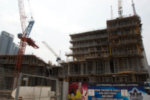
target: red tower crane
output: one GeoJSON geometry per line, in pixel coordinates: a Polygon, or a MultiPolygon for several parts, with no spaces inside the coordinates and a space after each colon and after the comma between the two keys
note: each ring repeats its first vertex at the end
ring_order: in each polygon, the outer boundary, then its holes
{"type": "Polygon", "coordinates": [[[33,19],[32,14],[30,20],[28,23],[28,26],[26,26],[26,21],[27,23],[26,18],[27,18],[25,14],[24,3],[24,1],[22,0],[18,0],[19,11],[21,24],[22,32],[21,34],[18,34],[18,38],[20,39],[19,49],[18,53],[17,58],[15,69],[15,78],[18,77],[19,74],[21,70],[21,66],[23,58],[24,53],[25,53],[26,46],[28,43],[28,45],[33,47],[34,48],[39,48],[34,42],[30,37],[29,39],[29,36],[30,34],[35,21],[33,19]]]}

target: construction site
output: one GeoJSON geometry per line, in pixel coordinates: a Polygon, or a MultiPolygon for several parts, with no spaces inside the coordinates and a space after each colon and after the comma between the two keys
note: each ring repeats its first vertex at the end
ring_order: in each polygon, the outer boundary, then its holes
{"type": "Polygon", "coordinates": [[[73,57],[73,61],[68,63],[66,67],[68,67],[68,73],[69,81],[78,81],[97,82],[97,81],[106,83],[109,82],[144,82],[148,78],[148,74],[147,70],[148,66],[147,62],[145,62],[145,54],[142,42],[141,29],[141,23],[140,18],[137,15],[124,18],[119,18],[112,20],[108,20],[107,23],[107,29],[92,31],[83,33],[75,34],[70,35],[71,39],[72,47],[71,46],[72,54],[68,54],[67,56],[71,56],[73,57]]]}
{"type": "Polygon", "coordinates": [[[140,16],[136,12],[135,6],[133,0],[132,1],[133,15],[125,17],[123,15],[121,0],[118,0],[118,17],[106,21],[106,28],[84,32],[72,34],[70,34],[70,43],[72,46],[70,47],[71,53],[67,53],[66,56],[72,60],[67,61],[63,61],[47,43],[43,42],[44,45],[53,53],[56,58],[58,65],[54,65],[46,62],[40,58],[34,55],[25,55],[25,49],[28,45],[36,49],[40,48],[29,36],[31,32],[32,28],[34,24],[34,20],[32,17],[27,26],[25,24],[23,17],[24,14],[23,9],[23,4],[22,0],[18,0],[19,2],[19,12],[21,21],[22,29],[22,34],[18,34],[18,38],[20,39],[20,43],[18,53],[18,55],[0,55],[0,100],[150,100],[150,93],[149,68],[144,47],[143,43],[142,32],[142,25],[140,16]]]}
{"type": "MultiPolygon", "coordinates": [[[[11,98],[10,96],[13,84],[14,74],[14,67],[16,63],[17,55],[1,55],[0,58],[0,98],[5,97],[8,99],[11,98]]],[[[57,77],[56,76],[55,74],[57,74],[58,76],[58,72],[54,70],[54,72],[52,68],[58,66],[53,66],[49,64],[46,64],[44,61],[37,57],[33,55],[25,55],[23,56],[24,60],[22,62],[22,69],[21,73],[27,74],[31,75],[42,76],[48,77],[49,75],[57,77]],[[50,73],[48,72],[51,71],[50,73]],[[49,71],[48,69],[49,67],[49,71]],[[54,74],[52,73],[56,73],[54,74]]],[[[55,83],[50,82],[54,80],[46,80],[41,78],[35,77],[23,77],[24,80],[22,82],[22,86],[48,86],[50,85],[54,88],[52,89],[56,89],[55,83]],[[26,80],[25,78],[26,78],[28,79],[26,80]]]]}

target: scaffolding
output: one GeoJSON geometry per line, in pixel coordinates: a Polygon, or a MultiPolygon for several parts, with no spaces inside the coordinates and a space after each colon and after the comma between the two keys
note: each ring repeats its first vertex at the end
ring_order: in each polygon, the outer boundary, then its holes
{"type": "Polygon", "coordinates": [[[117,82],[122,82],[122,77],[124,82],[125,81],[129,81],[133,82],[138,81],[142,81],[146,80],[147,76],[146,65],[143,64],[144,54],[143,56],[144,49],[142,41],[141,31],[142,31],[141,27],[142,27],[141,21],[139,16],[136,15],[132,16],[110,20],[107,21],[107,27],[106,29],[98,30],[87,32],[79,33],[70,35],[71,39],[70,43],[72,44],[71,48],[72,52],[66,56],[71,57],[74,59],[66,64],[66,68],[68,73],[68,77],[73,81],[78,81],[80,76],[80,81],[86,80],[93,81],[97,81],[96,75],[97,76],[99,76],[103,83],[104,82],[108,82],[109,78],[110,80],[114,80],[117,82]],[[113,74],[115,77],[117,74],[117,78],[113,78],[113,74]],[[131,72],[129,73],[124,73],[126,72],[131,72]],[[132,76],[132,79],[129,78],[132,76]],[[140,75],[137,73],[141,73],[140,75]],[[91,79],[89,78],[87,77],[91,77],[91,79]],[[105,76],[104,78],[102,77],[105,76]]]}

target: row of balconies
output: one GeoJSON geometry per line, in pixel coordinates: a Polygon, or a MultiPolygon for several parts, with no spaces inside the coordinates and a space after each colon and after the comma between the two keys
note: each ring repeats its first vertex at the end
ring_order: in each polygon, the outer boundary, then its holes
{"type": "Polygon", "coordinates": [[[126,42],[134,40],[142,41],[141,36],[135,36],[131,37],[133,36],[128,37],[116,36],[112,36],[109,40],[109,42],[112,42],[110,43],[114,42],[118,42],[119,41],[120,42],[121,41],[125,42],[128,41],[126,42]]]}
{"type": "MultiPolygon", "coordinates": [[[[80,50],[68,53],[65,55],[84,55],[92,53],[97,54],[104,54],[109,52],[110,54],[110,50],[105,48],[106,49],[101,49],[99,50],[95,49],[91,50],[89,49],[85,50],[87,49],[83,50],[80,50]]],[[[127,48],[121,49],[113,49],[111,50],[112,54],[119,54],[117,55],[126,54],[137,54],[142,53],[138,51],[136,47],[134,48],[129,48],[125,49],[127,48]]]]}
{"type": "Polygon", "coordinates": [[[121,36],[119,37],[126,36],[137,35],[137,30],[132,30],[134,29],[130,30],[122,30],[124,31],[121,30],[117,31],[119,30],[113,31],[112,30],[109,34],[109,36],[121,36]]]}
{"type": "Polygon", "coordinates": [[[71,49],[80,48],[95,47],[96,46],[108,45],[108,42],[102,42],[100,43],[94,43],[84,44],[74,45],[70,47],[71,49]]]}
{"type": "Polygon", "coordinates": [[[92,54],[96,54],[94,53],[98,54],[102,54],[110,52],[109,50],[87,50],[85,51],[78,51],[74,52],[66,53],[66,55],[84,55],[89,54],[87,55],[92,54]]]}
{"type": "Polygon", "coordinates": [[[122,16],[125,18],[119,18],[111,20],[108,20],[107,23],[107,27],[115,26],[116,24],[119,25],[124,25],[135,24],[139,24],[141,21],[140,17],[136,16],[122,16]]]}
{"type": "Polygon", "coordinates": [[[107,73],[104,68],[100,70],[87,70],[85,71],[84,69],[84,71],[80,69],[81,70],[75,71],[71,70],[73,71],[69,71],[69,75],[95,75],[108,74],[117,73],[115,74],[119,73],[117,74],[126,73],[132,73],[141,72],[145,72],[143,68],[137,68],[139,69],[135,68],[138,66],[133,67],[133,65],[131,68],[131,66],[127,68],[126,67],[122,68],[121,66],[116,69],[114,69],[114,72],[110,72],[108,69],[107,73]]]}
{"type": "Polygon", "coordinates": [[[137,40],[125,40],[123,41],[112,41],[110,44],[111,47],[115,46],[119,46],[122,45],[120,46],[125,45],[134,44],[138,44],[139,41],[137,40]]]}
{"type": "MultiPolygon", "coordinates": [[[[125,54],[123,53],[133,54],[142,53],[138,51],[136,47],[133,48],[125,48],[119,49],[113,48],[115,49],[110,49],[110,50],[107,48],[103,49],[98,49],[100,50],[96,49],[91,49],[77,50],[75,52],[75,50],[72,52],[65,54],[68,55],[80,55],[94,53],[103,53],[101,54],[105,53],[109,53],[108,52],[110,53],[110,51],[111,50],[112,53],[123,54],[121,53],[125,54]]],[[[142,51],[142,50],[143,49],[139,50],[142,51]]]]}
{"type": "Polygon", "coordinates": [[[137,56],[142,57],[144,56],[140,53],[133,52],[131,53],[117,53],[119,52],[114,53],[114,52],[111,54],[107,52],[108,53],[101,53],[87,54],[77,54],[79,55],[75,54],[70,54],[67,56],[73,56],[73,58],[79,60],[79,61],[82,60],[90,59],[101,58],[106,58],[111,56],[114,57],[130,57],[137,56]]]}
{"type": "Polygon", "coordinates": [[[91,36],[90,36],[85,37],[87,36],[83,37],[78,38],[80,37],[72,39],[71,42],[77,41],[75,42],[80,41],[90,40],[97,39],[101,39],[109,37],[108,36],[107,32],[106,34],[102,34],[94,36],[95,35],[91,36]]]}
{"type": "Polygon", "coordinates": [[[127,50],[128,49],[117,50],[113,49],[115,50],[112,50],[112,54],[119,54],[117,55],[124,54],[137,54],[140,53],[136,50],[138,49],[133,49],[129,50],[131,49],[127,50]]]}
{"type": "MultiPolygon", "coordinates": [[[[22,64],[29,64],[30,65],[31,64],[41,66],[45,66],[45,64],[38,61],[23,61],[22,64]]],[[[16,64],[16,60],[0,60],[0,64],[9,64],[7,65],[11,64],[15,65],[16,64]]]]}
{"type": "MultiPolygon", "coordinates": [[[[88,71],[83,71],[79,70],[77,71],[71,71],[70,70],[69,75],[76,75],[74,76],[79,75],[97,75],[108,74],[112,74],[112,72],[107,71],[107,72],[104,70],[98,70],[90,71],[92,70],[88,71]]],[[[131,73],[142,72],[140,71],[144,72],[144,70],[138,69],[136,69],[131,67],[127,69],[125,68],[120,68],[114,71],[114,73],[118,74],[116,73],[120,74],[119,73],[121,74],[122,73],[131,73]]]]}
{"type": "MultiPolygon", "coordinates": [[[[73,38],[71,41],[71,42],[85,41],[85,40],[93,40],[93,39],[103,39],[103,38],[108,38],[108,36],[110,36],[114,34],[114,35],[122,35],[122,34],[137,34],[137,32],[140,33],[140,29],[135,29],[135,28],[130,29],[130,30],[128,29],[128,30],[122,30],[122,29],[118,31],[118,29],[117,30],[114,30],[115,28],[112,28],[114,31],[111,30],[109,30],[108,33],[104,34],[97,35],[95,36],[94,34],[93,36],[84,36],[84,37],[73,38]],[[110,31],[110,32],[109,32],[110,31]],[[109,34],[108,34],[109,33],[109,34]]],[[[119,25],[118,27],[120,27],[119,25]]],[[[128,26],[128,25],[127,25],[128,26]]]]}
{"type": "Polygon", "coordinates": [[[135,39],[125,39],[127,40],[123,39],[125,40],[111,40],[111,42],[106,41],[104,42],[97,43],[95,42],[91,43],[87,43],[81,44],[83,43],[79,44],[75,44],[69,48],[72,48],[70,49],[83,48],[92,47],[99,46],[106,45],[110,44],[110,46],[114,46],[112,45],[116,46],[126,44],[135,44],[141,42],[139,40],[135,39]]]}
{"type": "Polygon", "coordinates": [[[114,28],[127,27],[136,26],[141,24],[138,22],[129,22],[131,23],[128,22],[124,23],[126,22],[122,23],[117,23],[113,24],[109,25],[111,24],[108,25],[108,29],[114,28]]]}

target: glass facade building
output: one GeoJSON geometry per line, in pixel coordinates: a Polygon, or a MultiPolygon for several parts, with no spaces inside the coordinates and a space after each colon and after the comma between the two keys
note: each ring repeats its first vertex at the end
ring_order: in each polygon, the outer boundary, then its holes
{"type": "Polygon", "coordinates": [[[14,37],[15,36],[5,31],[2,31],[0,37],[0,55],[12,55],[17,54],[18,50],[18,46],[14,43],[13,44],[14,37]]]}

